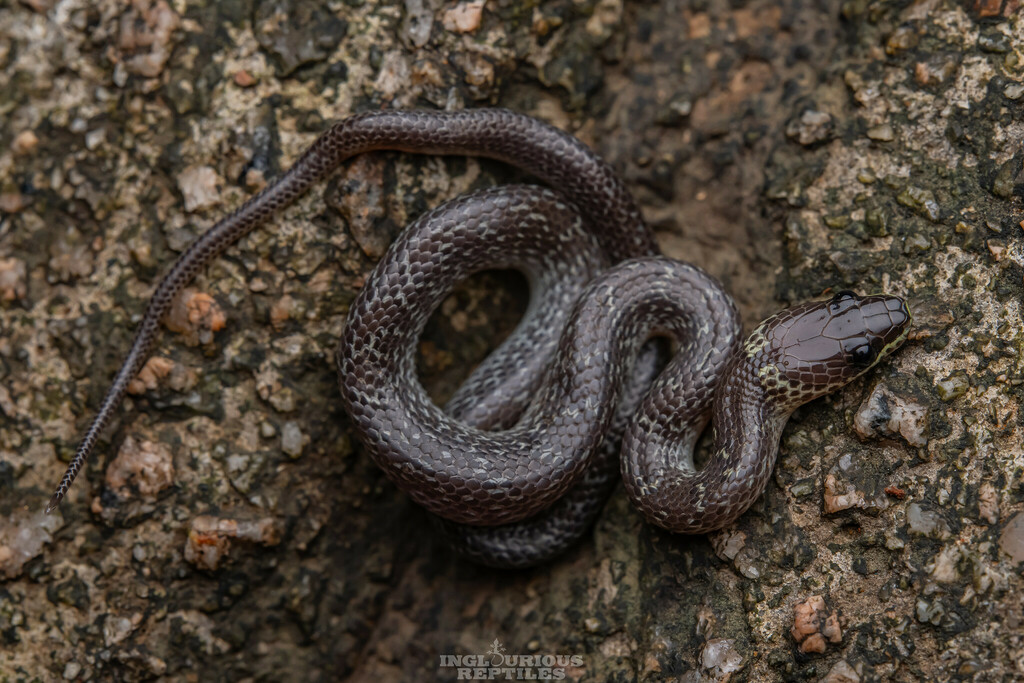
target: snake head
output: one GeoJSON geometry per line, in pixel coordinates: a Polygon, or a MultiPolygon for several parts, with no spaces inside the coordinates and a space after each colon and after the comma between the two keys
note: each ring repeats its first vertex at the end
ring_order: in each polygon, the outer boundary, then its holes
{"type": "Polygon", "coordinates": [[[907,338],[912,318],[905,301],[899,297],[882,295],[860,296],[844,289],[828,300],[811,302],[787,309],[764,321],[747,341],[746,352],[761,378],[762,386],[788,410],[835,390],[861,375],[899,347],[907,338]]]}

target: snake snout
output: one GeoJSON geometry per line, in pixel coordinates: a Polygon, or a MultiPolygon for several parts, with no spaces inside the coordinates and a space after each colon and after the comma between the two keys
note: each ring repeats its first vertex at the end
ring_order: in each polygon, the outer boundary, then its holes
{"type": "Polygon", "coordinates": [[[874,295],[862,297],[859,307],[862,317],[865,335],[880,358],[890,353],[901,345],[907,336],[912,320],[906,301],[899,297],[887,295],[874,295]]]}

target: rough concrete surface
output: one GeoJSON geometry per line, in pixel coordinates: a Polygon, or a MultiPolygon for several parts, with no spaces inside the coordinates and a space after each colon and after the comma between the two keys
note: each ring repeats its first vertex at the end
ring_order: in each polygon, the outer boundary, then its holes
{"type": "MultiPolygon", "coordinates": [[[[440,655],[578,655],[561,670],[570,681],[1008,681],[1024,679],[1024,329],[1022,319],[1024,152],[1024,25],[1015,0],[652,0],[454,1],[269,0],[0,0],[0,681],[103,680],[455,680],[440,655]],[[58,516],[40,512],[126,350],[150,290],[187,242],[289,165],[331,119],[379,107],[506,105],[546,119],[588,141],[624,175],[668,254],[698,263],[725,281],[749,325],[784,305],[845,288],[904,294],[915,312],[914,338],[894,358],[840,393],[801,409],[786,430],[773,483],[736,525],[708,537],[675,537],[644,525],[619,491],[583,543],[558,561],[528,572],[485,571],[451,556],[418,509],[385,480],[349,438],[331,360],[350,300],[387,243],[412,217],[454,195],[516,177],[497,163],[379,154],[355,160],[206,270],[169,318],[156,355],[58,516]]],[[[522,278],[499,273],[475,279],[445,302],[420,344],[423,381],[439,399],[513,326],[527,296],[522,278]]]]}

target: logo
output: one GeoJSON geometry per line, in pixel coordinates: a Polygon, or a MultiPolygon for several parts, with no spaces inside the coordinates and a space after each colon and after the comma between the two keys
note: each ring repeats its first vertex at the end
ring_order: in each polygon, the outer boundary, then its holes
{"type": "Polygon", "coordinates": [[[486,654],[495,656],[501,658],[501,663],[496,665],[499,666],[504,663],[504,659],[505,649],[500,642],[496,637],[491,645],[491,649],[488,650],[486,654]]]}
{"type": "Polygon", "coordinates": [[[477,655],[440,655],[440,669],[445,670],[454,670],[457,680],[475,681],[504,680],[552,681],[566,679],[566,668],[582,668],[584,659],[582,655],[571,654],[508,654],[499,639],[495,638],[486,653],[477,655]]]}

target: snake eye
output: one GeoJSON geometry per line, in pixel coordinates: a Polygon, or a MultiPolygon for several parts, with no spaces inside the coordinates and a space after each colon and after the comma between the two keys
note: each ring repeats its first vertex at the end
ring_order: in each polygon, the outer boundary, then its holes
{"type": "Polygon", "coordinates": [[[878,355],[876,350],[866,343],[863,343],[849,351],[849,359],[851,364],[860,367],[865,367],[869,366],[876,360],[878,355]]]}

